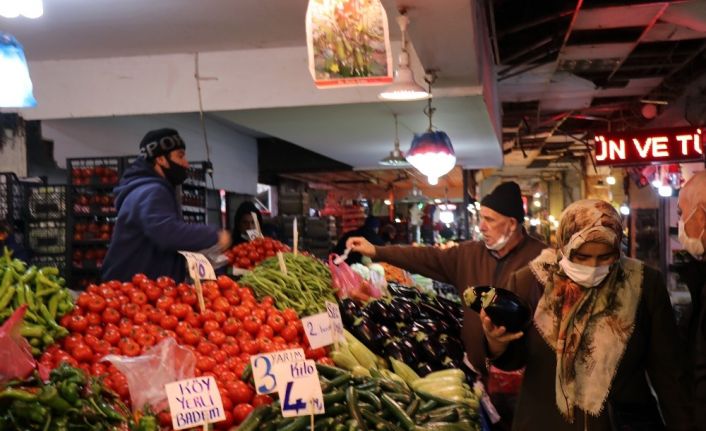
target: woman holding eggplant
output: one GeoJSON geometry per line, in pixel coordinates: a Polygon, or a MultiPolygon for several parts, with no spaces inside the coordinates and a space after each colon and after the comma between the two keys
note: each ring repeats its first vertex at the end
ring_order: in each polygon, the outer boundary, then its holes
{"type": "Polygon", "coordinates": [[[693,430],[692,403],[685,356],[676,336],[677,330],[667,291],[660,273],[638,261],[620,255],[620,244],[623,234],[621,218],[611,205],[604,201],[584,200],[571,205],[564,211],[557,234],[558,249],[546,249],[524,269],[511,276],[510,288],[530,303],[534,311],[533,323],[524,332],[508,333],[504,327],[495,326],[485,313],[481,314],[490,361],[502,370],[526,368],[512,430],[606,430],[629,429],[652,430],[693,430]],[[539,288],[543,293],[538,299],[533,294],[539,288]],[[650,386],[654,389],[659,402],[654,399],[650,386]]]}

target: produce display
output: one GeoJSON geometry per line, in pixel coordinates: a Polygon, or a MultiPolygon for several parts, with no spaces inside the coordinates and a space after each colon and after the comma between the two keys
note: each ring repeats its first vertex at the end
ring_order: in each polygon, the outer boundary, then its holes
{"type": "MultiPolygon", "coordinates": [[[[139,426],[146,424],[148,417],[135,426],[130,412],[114,393],[106,388],[98,378],[88,377],[80,370],[64,363],[51,372],[48,381],[44,382],[36,375],[22,382],[11,382],[0,391],[0,430],[10,430],[39,431],[50,430],[63,431],[140,430],[139,426]]],[[[150,429],[142,427],[146,431],[150,429]]]]}
{"type": "MultiPolygon", "coordinates": [[[[403,381],[387,379],[373,369],[373,377],[354,376],[343,369],[317,364],[322,389],[326,414],[315,416],[314,430],[336,430],[437,431],[474,431],[480,428],[475,394],[460,381],[457,374],[446,373],[415,380],[411,387],[403,381]],[[466,398],[453,396],[457,401],[435,395],[427,390],[434,386],[448,388],[457,387],[470,393],[466,398]]],[[[311,418],[307,416],[283,418],[280,413],[279,400],[271,405],[258,407],[239,427],[238,431],[269,430],[282,430],[291,431],[309,429],[311,418]]]]}
{"type": "MultiPolygon", "coordinates": [[[[263,297],[257,302],[251,289],[239,286],[230,278],[222,276],[215,282],[203,282],[203,290],[206,312],[198,312],[198,300],[193,287],[184,283],[177,285],[167,277],[151,280],[139,273],[129,282],[110,281],[99,285],[92,285],[78,297],[75,309],[60,320],[71,332],[58,344],[48,348],[39,363],[50,369],[65,361],[94,376],[104,376],[105,385],[116,392],[125,403],[129,402],[129,390],[126,377],[113,365],[100,360],[108,354],[138,356],[166,337],[173,337],[178,343],[191,349],[196,357],[196,375],[213,375],[218,383],[226,414],[226,421],[217,423],[217,429],[225,429],[243,419],[254,406],[272,401],[269,396],[256,396],[252,387],[240,380],[252,354],[302,347],[307,358],[326,361],[327,350],[323,348],[311,349],[303,337],[303,327],[294,309],[277,310],[272,297],[263,297]]],[[[161,414],[162,424],[168,425],[168,415],[161,414]]]]}
{"type": "Polygon", "coordinates": [[[383,262],[379,262],[379,264],[384,270],[385,277],[387,281],[407,286],[413,285],[413,281],[407,272],[402,269],[387,263],[383,262]]]}
{"type": "Polygon", "coordinates": [[[64,286],[64,279],[58,276],[59,272],[57,268],[51,267],[38,268],[34,266],[29,267],[23,262],[17,259],[13,259],[9,251],[6,247],[0,260],[0,323],[4,321],[18,308],[23,305],[28,305],[21,329],[21,335],[28,339],[34,356],[39,356],[44,348],[54,344],[55,340],[68,334],[67,330],[57,324],[57,319],[69,312],[73,307],[69,291],[64,286]]]}
{"type": "Polygon", "coordinates": [[[419,374],[424,376],[434,371],[446,368],[462,368],[464,349],[459,337],[462,320],[461,305],[436,296],[436,298],[412,288],[391,284],[387,287],[393,297],[372,301],[361,307],[351,299],[343,299],[339,305],[344,325],[358,339],[379,356],[394,358],[407,364],[419,374]]]}
{"type": "Polygon", "coordinates": [[[336,302],[331,286],[331,274],[327,267],[315,259],[307,256],[284,253],[284,258],[287,274],[283,273],[277,258],[270,258],[262,262],[250,272],[241,278],[240,283],[251,287],[259,298],[270,296],[275,299],[276,306],[280,309],[291,308],[301,315],[308,316],[325,310],[324,300],[336,302]]]}
{"type": "Polygon", "coordinates": [[[275,256],[278,251],[287,252],[290,250],[288,246],[276,240],[269,238],[258,238],[251,241],[237,245],[230,250],[224,253],[229,260],[230,264],[242,269],[251,269],[264,260],[271,257],[275,256]]]}
{"type": "Polygon", "coordinates": [[[96,166],[77,167],[71,169],[71,183],[76,186],[85,185],[113,185],[117,184],[119,179],[118,170],[115,168],[102,165],[96,166]]]}

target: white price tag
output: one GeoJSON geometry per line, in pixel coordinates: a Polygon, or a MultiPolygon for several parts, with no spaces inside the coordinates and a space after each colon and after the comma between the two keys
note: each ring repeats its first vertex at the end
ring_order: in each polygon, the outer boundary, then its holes
{"type": "Polygon", "coordinates": [[[314,349],[332,344],[334,342],[332,334],[331,321],[327,312],[323,312],[310,316],[301,319],[306,336],[312,349],[314,349]]]}
{"type": "Polygon", "coordinates": [[[306,360],[303,349],[299,348],[274,352],[270,353],[251,356],[251,363],[256,390],[258,394],[267,394],[277,392],[277,380],[274,371],[279,365],[302,361],[306,360]]]}
{"type": "Polygon", "coordinates": [[[314,414],[321,414],[325,413],[322,391],[315,363],[312,359],[300,362],[284,364],[279,365],[275,370],[276,377],[280,384],[278,384],[278,392],[281,405],[281,410],[283,417],[306,416],[314,414]]]}
{"type": "Polygon", "coordinates": [[[183,380],[164,385],[169,404],[173,428],[179,430],[221,421],[226,419],[225,413],[219,391],[214,376],[207,376],[183,380]]]}
{"type": "Polygon", "coordinates": [[[203,254],[184,251],[178,252],[183,255],[187,262],[187,268],[192,279],[195,280],[216,280],[216,275],[210,262],[203,254]]]}
{"type": "Polygon", "coordinates": [[[262,236],[262,234],[256,229],[250,229],[252,230],[247,230],[246,233],[247,234],[250,241],[255,240],[253,239],[261,238],[262,236]]]}
{"type": "Polygon", "coordinates": [[[334,342],[344,342],[345,340],[343,323],[341,317],[340,310],[336,302],[325,301],[328,316],[330,320],[331,324],[332,338],[334,342]]]}

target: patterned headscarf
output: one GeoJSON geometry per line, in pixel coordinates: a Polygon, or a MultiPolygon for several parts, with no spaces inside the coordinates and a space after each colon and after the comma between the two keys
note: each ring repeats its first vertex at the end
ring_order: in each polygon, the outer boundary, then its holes
{"type": "Polygon", "coordinates": [[[614,375],[634,327],[634,320],[641,292],[643,266],[640,262],[622,257],[604,282],[598,287],[583,287],[575,283],[564,274],[558,262],[564,256],[570,259],[575,251],[585,244],[591,242],[606,244],[619,251],[622,234],[622,225],[620,217],[613,207],[605,201],[583,200],[572,204],[563,212],[557,234],[559,250],[544,250],[540,256],[529,264],[538,281],[544,285],[544,293],[535,310],[534,323],[543,339],[554,349],[556,356],[556,368],[555,387],[557,407],[568,421],[573,422],[575,406],[594,416],[601,414],[614,375]]]}

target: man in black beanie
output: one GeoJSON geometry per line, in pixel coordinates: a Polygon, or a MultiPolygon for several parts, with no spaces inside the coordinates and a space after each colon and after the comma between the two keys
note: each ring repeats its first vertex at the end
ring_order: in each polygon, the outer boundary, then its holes
{"type": "Polygon", "coordinates": [[[201,251],[217,244],[224,251],[231,243],[230,233],[212,226],[185,223],[177,198],[177,187],[186,180],[189,166],[184,142],[176,130],[165,128],[148,132],[140,143],[140,156],[124,173],[119,185],[115,189],[115,202],[118,213],[114,231],[103,266],[103,280],[129,281],[135,273],[143,273],[153,279],[167,275],[179,283],[186,278],[186,267],[184,259],[177,251],[201,251]]]}
{"type": "MultiPolygon", "coordinates": [[[[480,218],[480,229],[483,241],[465,241],[457,247],[443,250],[434,247],[374,246],[363,238],[349,238],[347,248],[379,261],[383,261],[421,275],[446,283],[454,285],[461,296],[467,287],[481,285],[490,285],[498,287],[507,287],[513,273],[524,267],[547,246],[543,243],[528,236],[523,226],[525,215],[520,187],[515,182],[507,182],[499,185],[481,201],[480,218]]],[[[487,364],[487,354],[481,322],[478,313],[464,306],[463,327],[461,337],[466,349],[466,362],[487,382],[488,376],[503,375],[500,371],[490,373],[487,364]]],[[[491,393],[491,397],[502,419],[498,422],[498,415],[490,415],[496,418],[493,430],[510,430],[514,406],[513,394],[491,393]]]]}

